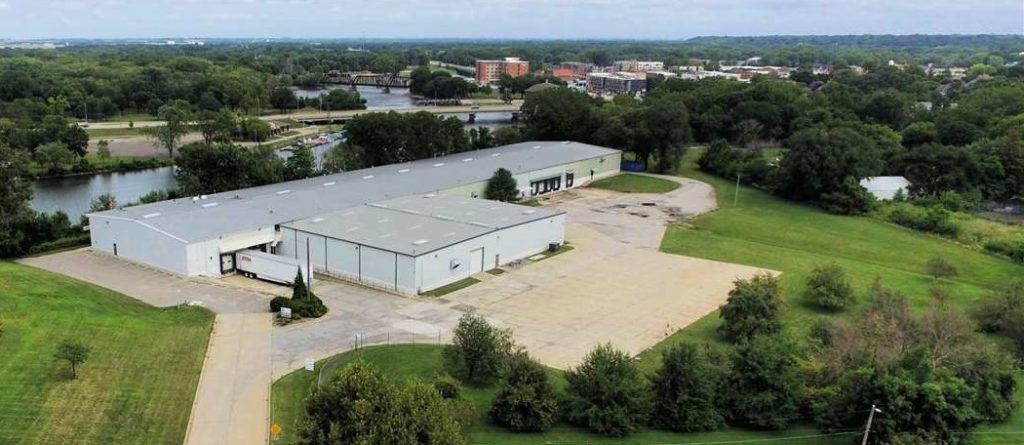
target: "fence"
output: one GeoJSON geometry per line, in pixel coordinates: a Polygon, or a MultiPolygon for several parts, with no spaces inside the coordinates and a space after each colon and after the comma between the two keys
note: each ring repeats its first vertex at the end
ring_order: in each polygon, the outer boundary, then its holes
{"type": "MultiPolygon", "coordinates": [[[[398,345],[419,344],[426,344],[441,345],[448,341],[442,330],[438,330],[435,334],[420,334],[403,331],[395,332],[389,331],[373,334],[355,334],[351,340],[349,351],[358,351],[370,347],[385,347],[398,345]]],[[[339,368],[352,361],[354,355],[342,353],[327,359],[320,367],[317,378],[317,388],[331,377],[339,368]]]]}

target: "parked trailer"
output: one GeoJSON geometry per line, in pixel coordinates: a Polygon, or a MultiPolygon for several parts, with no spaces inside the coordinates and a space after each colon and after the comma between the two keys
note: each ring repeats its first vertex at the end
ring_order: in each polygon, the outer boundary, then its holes
{"type": "Polygon", "coordinates": [[[296,259],[266,253],[254,250],[243,250],[236,253],[235,267],[244,276],[289,285],[293,283],[300,266],[296,259]]]}

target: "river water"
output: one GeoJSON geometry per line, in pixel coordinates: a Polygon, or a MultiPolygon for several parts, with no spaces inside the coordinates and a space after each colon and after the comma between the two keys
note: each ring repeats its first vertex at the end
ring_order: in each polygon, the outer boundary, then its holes
{"type": "MultiPolygon", "coordinates": [[[[108,173],[36,180],[33,184],[34,195],[31,205],[34,210],[51,213],[62,209],[74,223],[87,211],[91,201],[104,194],[113,194],[118,202],[122,204],[136,201],[142,196],[152,191],[173,189],[176,185],[172,166],[125,173],[108,173]]],[[[393,89],[390,95],[374,87],[360,86],[358,90],[361,96],[367,100],[367,109],[379,109],[386,108],[395,109],[416,107],[407,89],[393,89]]],[[[480,113],[475,124],[466,124],[467,131],[472,128],[487,127],[493,129],[510,124],[511,113],[480,113]]],[[[307,97],[315,97],[326,93],[329,89],[310,90],[296,90],[296,96],[307,97]]],[[[313,148],[319,165],[330,145],[313,148]]],[[[465,123],[466,115],[459,116],[465,123]]],[[[291,155],[286,153],[282,158],[291,155]]]]}

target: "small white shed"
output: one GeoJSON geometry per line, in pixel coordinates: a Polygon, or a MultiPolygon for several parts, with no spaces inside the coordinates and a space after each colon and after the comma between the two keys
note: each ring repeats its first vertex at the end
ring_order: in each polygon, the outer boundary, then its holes
{"type": "Polygon", "coordinates": [[[904,176],[880,176],[878,177],[870,177],[861,179],[860,184],[877,199],[882,200],[892,200],[900,190],[905,196],[909,191],[910,183],[904,176]]]}

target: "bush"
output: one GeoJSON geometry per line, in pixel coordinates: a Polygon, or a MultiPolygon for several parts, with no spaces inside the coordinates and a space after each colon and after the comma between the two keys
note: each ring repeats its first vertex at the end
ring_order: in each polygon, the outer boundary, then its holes
{"type": "Polygon", "coordinates": [[[797,371],[796,362],[792,352],[792,345],[782,339],[771,336],[760,336],[738,346],[724,386],[727,390],[728,398],[727,403],[732,421],[748,427],[777,430],[784,429],[795,419],[799,417],[799,401],[802,394],[802,383],[797,371]]]}
{"type": "Polygon", "coordinates": [[[615,349],[610,345],[602,345],[597,347],[587,355],[579,366],[566,372],[566,378],[568,385],[568,417],[571,422],[586,427],[595,432],[609,436],[621,437],[637,431],[645,422],[649,409],[648,388],[644,377],[640,372],[632,358],[625,353],[615,349]]]}
{"type": "Polygon", "coordinates": [[[778,316],[782,304],[781,295],[782,291],[778,279],[769,274],[765,273],[754,276],[748,280],[738,280],[734,282],[735,288],[730,292],[727,302],[720,307],[720,317],[723,321],[718,329],[721,334],[734,341],[748,340],[756,336],[773,334],[779,331],[781,327],[778,316]]]}
{"type": "Polygon", "coordinates": [[[305,284],[301,268],[299,268],[293,283],[293,294],[288,307],[290,307],[295,315],[306,318],[317,318],[321,317],[327,313],[328,309],[323,303],[305,284]]]}
{"type": "Polygon", "coordinates": [[[283,296],[279,296],[273,298],[270,302],[270,311],[273,313],[279,313],[282,307],[286,307],[290,308],[292,303],[291,299],[283,296]]]}
{"type": "Polygon", "coordinates": [[[444,399],[449,400],[458,400],[462,398],[462,388],[457,380],[448,375],[442,375],[433,382],[433,386],[444,399]]]}
{"type": "Polygon", "coordinates": [[[89,233],[82,233],[64,237],[51,241],[49,241],[34,245],[29,248],[28,253],[31,255],[66,249],[74,247],[85,246],[90,245],[90,237],[89,233]]]}
{"type": "Polygon", "coordinates": [[[716,409],[718,398],[719,382],[717,370],[712,366],[706,353],[702,353],[695,345],[681,344],[666,350],[662,357],[662,365],[652,380],[652,387],[654,411],[652,418],[656,427],[679,432],[689,432],[710,431],[720,428],[724,423],[723,417],[716,409]]]}
{"type": "Polygon", "coordinates": [[[300,430],[301,443],[319,444],[326,443],[410,443],[461,444],[465,443],[459,424],[454,420],[448,405],[431,386],[415,382],[401,389],[389,381],[374,367],[361,361],[345,367],[305,401],[306,421],[300,430]]]}
{"type": "Polygon", "coordinates": [[[816,266],[806,281],[805,298],[827,309],[841,309],[849,306],[855,301],[855,295],[852,286],[847,279],[844,270],[836,264],[816,266]]]}
{"type": "Polygon", "coordinates": [[[476,384],[488,383],[501,376],[508,360],[515,348],[510,331],[497,329],[489,324],[482,316],[471,314],[464,314],[460,319],[454,331],[454,337],[451,345],[446,345],[443,352],[445,369],[452,375],[464,381],[476,384]]]}
{"type": "Polygon", "coordinates": [[[1009,241],[999,240],[990,240],[984,244],[985,250],[991,253],[1005,256],[1015,262],[1024,264],[1024,242],[1020,242],[1014,243],[1009,241]]]}
{"type": "Polygon", "coordinates": [[[936,279],[947,278],[958,276],[958,269],[950,262],[942,257],[936,257],[927,261],[925,265],[925,271],[936,279]]]}
{"type": "Polygon", "coordinates": [[[888,220],[896,224],[916,230],[933,233],[948,237],[954,238],[958,236],[961,230],[960,225],[952,218],[952,213],[938,205],[923,210],[919,207],[909,204],[898,204],[888,213],[888,220]]]}
{"type": "Polygon", "coordinates": [[[558,402],[553,388],[549,382],[547,373],[543,366],[530,358],[525,353],[519,353],[511,360],[501,386],[492,403],[490,414],[495,423],[515,432],[547,432],[557,419],[558,402]]]}

